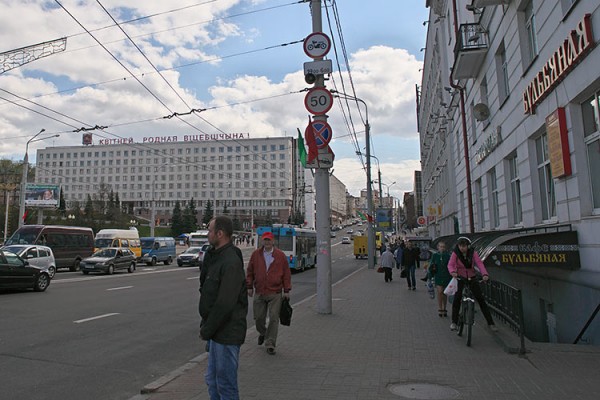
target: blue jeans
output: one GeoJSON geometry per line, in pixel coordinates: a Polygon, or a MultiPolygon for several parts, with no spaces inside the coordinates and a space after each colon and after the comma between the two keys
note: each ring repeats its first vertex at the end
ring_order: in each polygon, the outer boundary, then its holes
{"type": "Polygon", "coordinates": [[[416,265],[411,265],[413,266],[409,266],[405,267],[406,271],[406,278],[408,285],[409,289],[411,287],[415,288],[416,286],[416,276],[415,278],[416,265]]]}
{"type": "Polygon", "coordinates": [[[239,359],[240,345],[224,345],[209,339],[208,344],[209,349],[208,364],[207,370],[205,374],[205,380],[208,387],[209,396],[211,400],[238,400],[239,396],[237,375],[238,371],[239,359]]]}

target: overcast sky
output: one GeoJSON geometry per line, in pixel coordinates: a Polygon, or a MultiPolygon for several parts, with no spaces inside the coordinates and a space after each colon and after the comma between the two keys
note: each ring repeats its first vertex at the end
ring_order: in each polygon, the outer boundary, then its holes
{"type": "MultiPolygon", "coordinates": [[[[177,2],[148,0],[69,0],[51,1],[29,0],[0,0],[0,53],[66,36],[66,50],[0,74],[0,157],[22,161],[27,140],[44,128],[44,135],[61,134],[58,138],[30,143],[29,157],[35,161],[35,150],[54,145],[80,145],[82,132],[72,132],[79,127],[108,126],[104,131],[94,131],[94,139],[123,137],[141,141],[142,137],[228,132],[247,132],[252,137],[297,136],[297,127],[304,131],[309,115],[304,107],[305,87],[302,64],[312,60],[304,54],[301,41],[312,31],[309,5],[295,0],[182,0],[177,2]],[[208,109],[198,114],[168,119],[162,118],[175,112],[186,113],[193,109],[208,109]]],[[[326,83],[328,88],[355,94],[367,103],[372,137],[372,152],[379,159],[383,183],[392,184],[390,194],[398,197],[412,189],[413,170],[419,169],[418,135],[416,131],[415,84],[420,82],[426,27],[422,25],[428,14],[424,0],[323,0],[323,29],[335,42],[327,57],[333,60],[335,72],[326,83]]],[[[356,150],[365,151],[364,122],[354,103],[349,104],[351,113],[337,101],[328,115],[333,131],[331,146],[336,155],[334,173],[354,196],[366,187],[366,176],[356,150]],[[359,142],[350,141],[354,131],[359,142]]],[[[372,176],[377,179],[376,160],[372,176]]]]}

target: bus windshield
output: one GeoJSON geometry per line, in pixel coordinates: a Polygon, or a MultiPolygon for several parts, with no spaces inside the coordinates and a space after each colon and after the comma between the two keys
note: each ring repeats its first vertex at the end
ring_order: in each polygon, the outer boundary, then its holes
{"type": "Polygon", "coordinates": [[[113,239],[112,238],[110,239],[96,239],[94,243],[95,247],[96,248],[100,248],[111,247],[113,239]]]}
{"type": "Polygon", "coordinates": [[[22,227],[15,232],[6,242],[5,245],[24,244],[36,244],[36,240],[42,228],[35,227],[35,228],[22,227]]]}
{"type": "Polygon", "coordinates": [[[147,249],[145,250],[152,249],[155,241],[153,240],[155,239],[144,239],[142,240],[141,241],[141,245],[142,249],[147,249]]]}

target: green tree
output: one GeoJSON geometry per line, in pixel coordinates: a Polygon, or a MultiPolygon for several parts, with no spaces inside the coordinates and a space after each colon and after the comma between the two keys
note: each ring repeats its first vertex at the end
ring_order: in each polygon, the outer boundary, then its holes
{"type": "Polygon", "coordinates": [[[84,215],[85,219],[89,222],[93,221],[94,217],[94,207],[92,199],[90,194],[88,194],[84,208],[84,215]]]}
{"type": "Polygon", "coordinates": [[[223,207],[223,212],[221,212],[225,215],[228,215],[229,213],[229,211],[227,207],[227,206],[226,202],[223,207]]]}
{"type": "Polygon", "coordinates": [[[176,237],[183,233],[183,217],[180,203],[177,199],[172,214],[171,232],[173,237],[176,237]]]}
{"type": "Polygon", "coordinates": [[[209,223],[213,216],[213,211],[212,202],[209,200],[207,200],[206,206],[204,210],[202,222],[206,225],[209,223]]]}

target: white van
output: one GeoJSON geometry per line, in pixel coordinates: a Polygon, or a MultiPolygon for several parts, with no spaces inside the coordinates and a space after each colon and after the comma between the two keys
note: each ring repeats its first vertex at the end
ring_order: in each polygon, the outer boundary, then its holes
{"type": "Polygon", "coordinates": [[[141,243],[137,229],[103,229],[98,232],[95,237],[94,246],[96,251],[102,248],[113,247],[129,248],[135,255],[138,260],[141,256],[141,243]]]}

